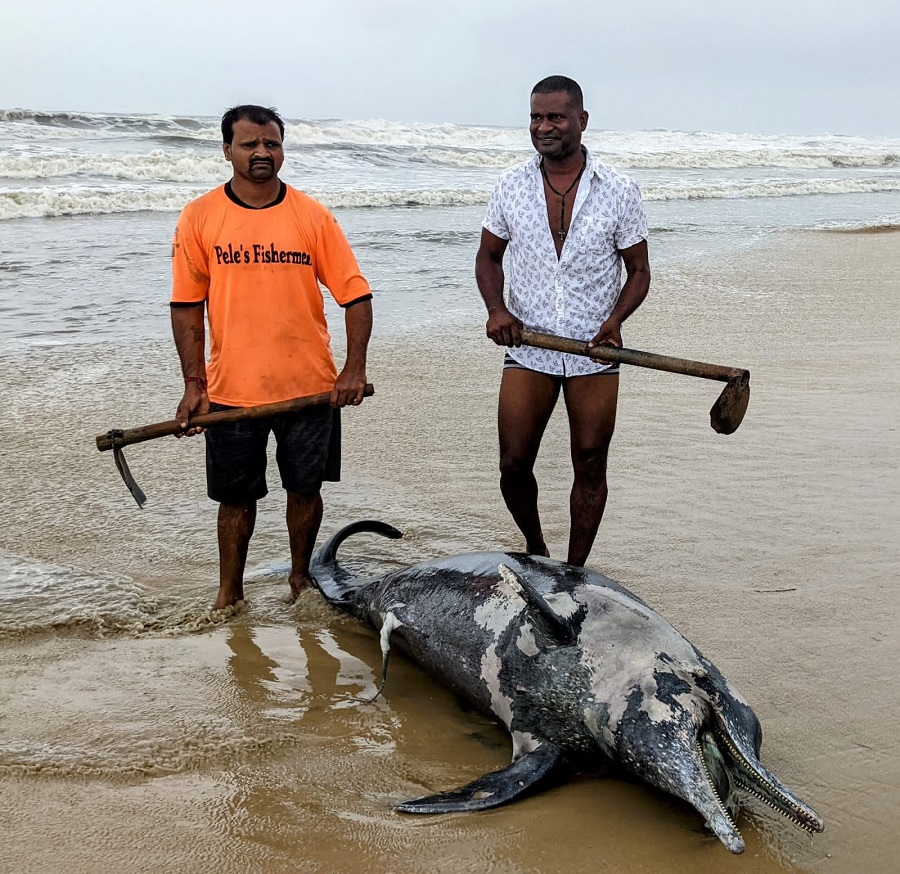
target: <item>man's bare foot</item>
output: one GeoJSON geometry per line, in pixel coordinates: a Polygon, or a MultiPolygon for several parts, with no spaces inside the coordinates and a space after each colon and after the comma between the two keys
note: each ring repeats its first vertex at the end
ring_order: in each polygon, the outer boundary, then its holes
{"type": "Polygon", "coordinates": [[[245,612],[248,606],[248,601],[240,600],[235,603],[221,608],[213,607],[207,615],[208,621],[214,624],[219,624],[227,622],[231,619],[245,612]]]}
{"type": "Polygon", "coordinates": [[[242,589],[236,592],[231,590],[224,590],[220,588],[218,595],[212,609],[217,610],[225,609],[227,607],[234,606],[245,599],[242,589]]]}
{"type": "Polygon", "coordinates": [[[310,575],[294,575],[292,574],[289,579],[292,601],[295,601],[302,593],[315,585],[315,579],[310,575]]]}
{"type": "Polygon", "coordinates": [[[533,546],[530,544],[526,544],[526,553],[533,555],[537,555],[546,557],[550,557],[550,553],[548,548],[544,542],[541,542],[540,544],[533,546]]]}

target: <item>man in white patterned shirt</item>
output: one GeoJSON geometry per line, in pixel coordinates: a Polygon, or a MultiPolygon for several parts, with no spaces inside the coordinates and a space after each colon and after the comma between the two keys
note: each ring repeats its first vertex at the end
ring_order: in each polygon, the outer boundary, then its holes
{"type": "Polygon", "coordinates": [[[538,82],[531,94],[530,134],[537,156],[502,173],[490,198],[476,261],[476,280],[488,310],[487,337],[508,348],[499,394],[500,487],[507,506],[525,538],[528,553],[548,555],[537,506],[538,486],[532,470],[543,434],[562,388],[569,420],[574,479],[570,500],[571,524],[567,562],[581,566],[588,560],[609,494],[606,477],[607,455],[615,424],[618,389],[618,368],[585,358],[521,345],[521,327],[589,341],[590,346],[605,344],[622,347],[621,324],[645,300],[650,284],[646,220],[637,183],[591,156],[580,142],[588,121],[580,86],[568,77],[552,76],[538,82]],[[502,264],[507,248],[510,256],[506,274],[502,264]],[[621,278],[622,263],[627,276],[623,286],[621,278]]]}

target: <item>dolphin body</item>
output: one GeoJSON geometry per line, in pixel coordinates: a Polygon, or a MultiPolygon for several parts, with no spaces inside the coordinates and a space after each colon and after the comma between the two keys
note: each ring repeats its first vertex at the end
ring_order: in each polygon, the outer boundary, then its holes
{"type": "Polygon", "coordinates": [[[668,622],[627,589],[597,572],[525,553],[484,552],[439,559],[370,579],[355,577],[336,562],[338,545],[355,532],[372,532],[396,539],[402,534],[381,521],[360,521],[344,527],[316,552],[310,569],[326,601],[380,630],[385,674],[391,637],[419,665],[481,711],[502,723],[512,735],[512,763],[455,790],[404,802],[396,810],[421,814],[481,810],[505,804],[564,773],[613,765],[690,803],[731,853],[742,853],[745,845],[736,825],[739,791],[751,793],[811,833],[824,830],[822,818],[760,764],[761,726],[752,709],[714,666],[668,622]]]}

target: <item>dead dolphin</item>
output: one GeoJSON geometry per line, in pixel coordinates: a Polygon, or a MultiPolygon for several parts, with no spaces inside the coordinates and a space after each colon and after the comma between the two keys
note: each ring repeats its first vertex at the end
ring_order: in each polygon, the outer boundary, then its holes
{"type": "Polygon", "coordinates": [[[512,763],[456,790],[401,803],[396,810],[409,813],[437,813],[481,810],[501,805],[539,787],[562,769],[585,770],[613,765],[692,804],[729,851],[742,853],[745,844],[736,825],[739,791],[749,792],[809,832],[823,831],[823,820],[760,763],[761,729],[755,713],[710,661],[658,614],[631,592],[600,573],[524,553],[476,553],[435,560],[370,579],[356,577],[335,560],[340,543],[355,532],[373,532],[396,539],[401,533],[383,522],[361,521],[344,527],[315,553],[311,570],[326,600],[379,630],[386,663],[391,638],[420,666],[509,730],[512,740],[512,763]]]}

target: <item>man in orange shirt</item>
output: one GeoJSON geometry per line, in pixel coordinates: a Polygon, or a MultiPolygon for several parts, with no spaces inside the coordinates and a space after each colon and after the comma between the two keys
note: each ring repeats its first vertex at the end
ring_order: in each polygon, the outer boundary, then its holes
{"type": "Polygon", "coordinates": [[[213,608],[224,608],[243,599],[243,575],[249,542],[255,525],[257,500],[268,494],[265,473],[268,433],[276,434],[278,467],[287,496],[286,514],[292,562],[289,583],[294,598],[311,583],[309,562],[322,517],[321,482],[340,479],[340,406],[361,404],[366,380],[366,357],[372,322],[371,293],[340,227],[326,207],[280,180],[278,175],[283,163],[283,121],[273,109],[244,104],[228,110],[222,118],[223,151],[234,171],[231,181],[187,204],[180,217],[173,242],[172,328],[186,386],[175,416],[186,428],[192,415],[229,408],[253,406],[331,391],[331,403],[272,418],[219,426],[206,432],[208,495],[218,503],[219,591],[213,608]],[[345,366],[339,374],[332,356],[320,281],[344,309],[347,346],[345,366]],[[210,360],[205,362],[205,308],[210,337],[210,360]]]}

